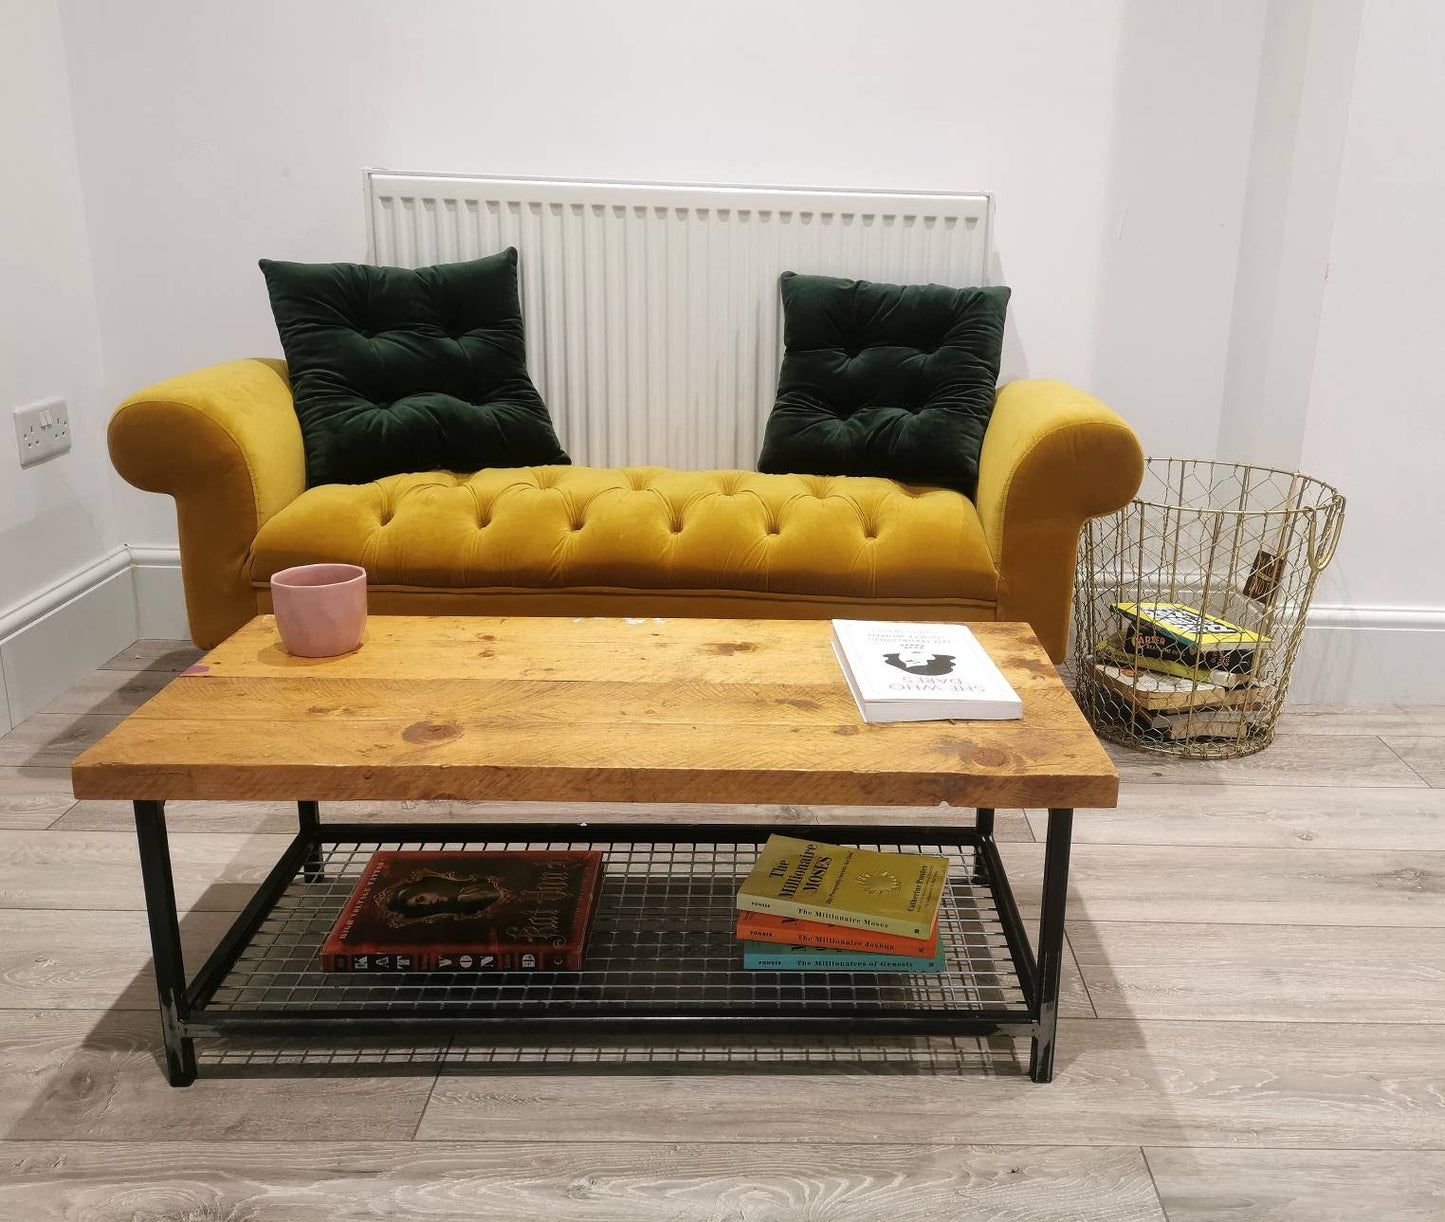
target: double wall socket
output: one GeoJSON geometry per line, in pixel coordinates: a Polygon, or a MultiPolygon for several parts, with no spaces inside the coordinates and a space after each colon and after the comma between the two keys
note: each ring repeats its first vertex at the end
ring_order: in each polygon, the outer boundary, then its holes
{"type": "Polygon", "coordinates": [[[71,447],[70,425],[67,405],[62,399],[51,399],[14,410],[17,443],[21,467],[27,467],[68,451],[71,447]]]}

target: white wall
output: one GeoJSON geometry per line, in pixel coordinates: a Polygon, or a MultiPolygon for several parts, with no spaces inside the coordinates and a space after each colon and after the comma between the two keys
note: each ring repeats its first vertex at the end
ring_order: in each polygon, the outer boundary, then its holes
{"type": "Polygon", "coordinates": [[[102,376],[101,348],[59,13],[54,0],[0,0],[0,733],[134,639],[136,619],[132,579],[115,553],[121,537],[115,515],[113,481],[103,441],[109,403],[102,376]],[[54,396],[67,400],[73,440],[71,452],[22,471],[11,409],[54,396]],[[78,613],[54,609],[60,598],[94,586],[94,595],[78,613]]]}
{"type": "MultiPolygon", "coordinates": [[[[1000,277],[1016,289],[1012,308],[1026,372],[1076,381],[1116,404],[1156,453],[1207,450],[1217,431],[1265,10],[1241,3],[912,3],[739,1],[728,5],[524,3],[249,0],[235,6],[152,0],[142,5],[62,0],[111,397],[211,360],[279,351],[255,260],[260,256],[314,260],[363,258],[362,167],[529,175],[997,192],[1000,277]]],[[[122,521],[131,542],[162,543],[175,538],[169,501],[125,490],[122,521]]]]}
{"type": "Polygon", "coordinates": [[[1445,392],[1437,372],[1445,329],[1445,7],[1436,0],[1376,0],[1365,7],[1303,448],[1303,462],[1352,492],[1347,528],[1331,582],[1332,600],[1355,604],[1445,607],[1445,392]]]}
{"type": "Polygon", "coordinates": [[[108,414],[103,385],[99,335],[58,8],[46,0],[0,0],[0,176],[0,462],[0,614],[112,549],[121,538],[113,519],[110,467],[104,452],[104,423],[108,414]],[[11,409],[57,395],[68,401],[74,441],[72,453],[21,471],[11,409]]]}
{"type": "Polygon", "coordinates": [[[1268,7],[1234,298],[1217,456],[1291,469],[1300,467],[1349,113],[1362,0],[1272,0],[1268,7]]]}
{"type": "Polygon", "coordinates": [[[1345,531],[1334,567],[1325,576],[1319,597],[1345,630],[1328,633],[1316,649],[1321,670],[1335,679],[1327,693],[1385,688],[1385,698],[1441,702],[1445,684],[1445,399],[1438,370],[1445,323],[1445,5],[1436,0],[1370,0],[1364,7],[1302,448],[1303,467],[1338,484],[1349,498],[1345,531]]]}

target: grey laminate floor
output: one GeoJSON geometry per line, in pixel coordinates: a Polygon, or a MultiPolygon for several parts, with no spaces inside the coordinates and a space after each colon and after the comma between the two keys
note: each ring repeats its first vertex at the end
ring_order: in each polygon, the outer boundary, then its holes
{"type": "MultiPolygon", "coordinates": [[[[202,1046],[202,1079],[186,1091],[170,1090],[160,1076],[146,930],[128,808],[69,797],[68,760],[192,660],[187,646],[142,641],[0,740],[0,1218],[235,1222],[369,1218],[796,1219],[1445,1219],[1445,711],[1309,710],[1293,714],[1275,747],[1252,760],[1192,765],[1118,751],[1125,786],[1119,810],[1078,816],[1064,1013],[1056,1081],[1033,1086],[1013,1042],[802,1041],[742,1048],[704,1042],[479,1046],[310,1045],[270,1048],[202,1046]]],[[[282,805],[174,803],[170,821],[184,938],[193,961],[216,940],[276,855],[295,816],[282,805]]],[[[1041,812],[1006,812],[998,829],[1025,913],[1037,909],[1041,812]]],[[[818,813],[791,807],[786,816],[806,823],[818,813]]]]}

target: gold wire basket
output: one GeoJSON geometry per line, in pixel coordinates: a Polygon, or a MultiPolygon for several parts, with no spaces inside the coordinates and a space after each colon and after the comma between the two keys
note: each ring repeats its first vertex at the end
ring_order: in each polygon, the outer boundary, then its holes
{"type": "Polygon", "coordinates": [[[1075,591],[1073,660],[1078,701],[1101,738],[1160,753],[1191,758],[1230,758],[1259,752],[1272,741],[1317,579],[1334,554],[1343,523],[1345,497],[1320,480],[1284,470],[1207,460],[1149,459],[1139,496],[1120,512],[1087,522],[1081,534],[1075,591]]]}

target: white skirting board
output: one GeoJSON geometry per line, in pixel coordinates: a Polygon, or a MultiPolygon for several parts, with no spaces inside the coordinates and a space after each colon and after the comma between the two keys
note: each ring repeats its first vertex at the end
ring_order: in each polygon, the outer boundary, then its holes
{"type": "Polygon", "coordinates": [[[0,673],[3,677],[6,717],[13,727],[138,638],[132,556],[123,545],[0,615],[0,673]]]}
{"type": "MultiPolygon", "coordinates": [[[[0,615],[0,732],[7,731],[137,639],[187,639],[178,550],[172,546],[122,546],[34,597],[0,615]]],[[[1362,608],[1319,606],[1312,610],[1290,690],[1290,702],[1354,705],[1417,705],[1445,703],[1445,608],[1362,608]]]]}
{"type": "Polygon", "coordinates": [[[185,640],[189,638],[178,550],[175,546],[133,546],[129,548],[133,563],[138,639],[185,640]]]}
{"type": "Polygon", "coordinates": [[[1445,704],[1445,608],[1411,608],[1322,606],[1312,608],[1289,694],[1290,703],[1365,705],[1422,705],[1445,704]]]}

